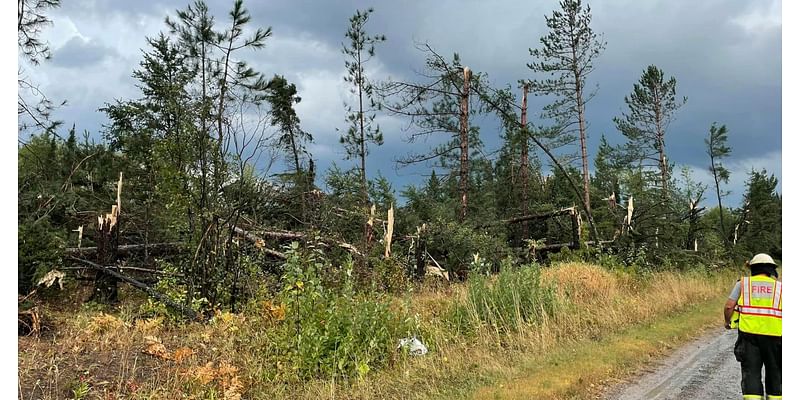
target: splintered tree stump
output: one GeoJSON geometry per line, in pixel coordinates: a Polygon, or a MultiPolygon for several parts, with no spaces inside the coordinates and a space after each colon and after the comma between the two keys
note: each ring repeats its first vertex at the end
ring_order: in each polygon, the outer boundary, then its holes
{"type": "Polygon", "coordinates": [[[37,335],[41,330],[41,322],[40,317],[36,309],[34,308],[28,310],[18,311],[18,336],[24,336],[37,335]]]}
{"type": "MultiPolygon", "coordinates": [[[[119,225],[119,218],[121,211],[121,201],[122,173],[120,173],[117,189],[117,196],[116,205],[113,205],[110,213],[98,217],[98,222],[96,239],[97,245],[96,260],[98,265],[112,265],[116,262],[117,256],[119,225]]],[[[105,271],[97,270],[94,283],[94,288],[91,296],[89,300],[98,302],[104,304],[114,303],[118,301],[118,280],[113,276],[105,271]]]]}

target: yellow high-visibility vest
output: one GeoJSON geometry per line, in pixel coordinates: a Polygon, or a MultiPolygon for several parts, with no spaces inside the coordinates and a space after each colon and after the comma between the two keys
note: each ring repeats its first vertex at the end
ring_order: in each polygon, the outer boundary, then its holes
{"type": "Polygon", "coordinates": [[[739,331],[755,334],[773,336],[782,336],[782,283],[768,276],[742,277],[740,295],[737,302],[737,311],[739,315],[738,327],[739,331]]]}

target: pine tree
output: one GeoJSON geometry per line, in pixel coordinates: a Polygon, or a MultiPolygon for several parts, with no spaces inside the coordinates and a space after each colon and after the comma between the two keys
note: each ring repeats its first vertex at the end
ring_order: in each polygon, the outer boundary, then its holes
{"type": "Polygon", "coordinates": [[[308,155],[304,143],[314,141],[312,136],[300,128],[300,120],[294,108],[295,104],[299,103],[301,99],[297,94],[296,86],[290,83],[282,76],[275,75],[267,85],[268,92],[266,96],[272,108],[270,121],[272,125],[278,127],[280,133],[277,139],[277,145],[284,150],[293,165],[295,174],[298,178],[296,184],[300,185],[299,178],[303,171],[302,158],[308,155]]]}
{"type": "Polygon", "coordinates": [[[379,126],[373,123],[376,117],[375,111],[381,108],[375,97],[375,87],[366,74],[365,68],[367,64],[375,55],[375,45],[386,40],[385,35],[378,35],[370,36],[366,31],[365,27],[370,15],[374,10],[370,8],[364,11],[358,10],[350,19],[350,26],[344,36],[351,42],[343,46],[342,51],[346,57],[345,64],[347,71],[344,80],[351,85],[350,92],[357,97],[359,103],[355,106],[346,104],[347,116],[346,120],[350,125],[345,135],[340,138],[340,142],[344,145],[348,159],[354,158],[358,160],[360,164],[359,169],[364,207],[368,205],[369,201],[366,161],[370,143],[379,146],[383,144],[383,136],[379,126]]]}
{"type": "MultiPolygon", "coordinates": [[[[42,61],[49,60],[51,56],[49,44],[41,39],[42,30],[47,26],[52,24],[52,20],[47,17],[46,13],[53,9],[60,7],[60,0],[18,0],[18,52],[26,62],[33,66],[39,65],[42,61]]],[[[18,73],[18,126],[19,134],[35,127],[39,132],[54,132],[61,122],[52,120],[52,112],[59,106],[63,106],[66,101],[57,106],[39,89],[38,85],[26,76],[24,68],[21,64],[18,73]]]]}
{"type": "Polygon", "coordinates": [[[549,32],[540,38],[541,48],[528,50],[534,61],[527,66],[535,73],[549,74],[549,78],[532,80],[531,87],[536,95],[554,95],[557,99],[545,108],[543,117],[555,119],[560,134],[570,136],[576,129],[579,135],[582,166],[583,190],[583,199],[588,219],[592,220],[590,196],[588,154],[586,142],[587,128],[585,105],[594,95],[596,91],[588,91],[586,80],[594,68],[594,60],[604,51],[606,43],[600,39],[591,27],[591,9],[588,5],[584,8],[580,0],[564,0],[560,3],[560,10],[554,10],[551,16],[545,18],[549,32]]]}
{"type": "Polygon", "coordinates": [[[767,253],[775,258],[780,259],[782,255],[781,239],[782,235],[782,199],[776,190],[778,182],[775,176],[762,169],[761,171],[751,171],[746,185],[746,189],[742,205],[739,210],[739,221],[737,247],[747,252],[749,256],[759,253],[767,253]]]}
{"type": "Polygon", "coordinates": [[[644,71],[638,82],[634,84],[633,92],[624,99],[629,111],[621,117],[615,117],[614,121],[619,131],[627,138],[626,149],[629,160],[637,167],[649,168],[656,167],[659,175],[654,178],[655,182],[661,189],[662,202],[667,202],[669,198],[670,166],[666,152],[666,137],[668,124],[674,119],[675,112],[686,102],[686,98],[680,99],[676,97],[676,79],[671,77],[665,81],[664,72],[653,65],[649,65],[644,71]]]}
{"type": "Polygon", "coordinates": [[[406,165],[438,160],[441,167],[455,171],[449,176],[458,177],[457,190],[459,201],[458,220],[463,221],[468,217],[471,158],[479,155],[482,144],[480,140],[478,127],[470,125],[470,118],[483,111],[470,102],[479,97],[470,94],[486,91],[484,74],[474,72],[462,65],[458,53],[454,53],[452,61],[448,61],[432,49],[429,45],[425,45],[427,71],[423,75],[429,82],[420,83],[402,82],[391,82],[382,88],[383,92],[396,95],[400,98],[398,102],[389,106],[389,111],[397,115],[409,117],[418,130],[411,135],[408,141],[413,142],[433,136],[444,136],[443,140],[429,152],[412,154],[397,161],[402,165],[406,165]]]}
{"type": "Polygon", "coordinates": [[[709,169],[714,179],[715,187],[719,210],[719,233],[721,238],[728,244],[728,235],[724,224],[723,213],[722,198],[728,193],[721,191],[720,186],[722,182],[727,184],[730,177],[730,173],[722,164],[721,159],[730,156],[731,148],[727,146],[727,128],[724,124],[718,128],[714,122],[709,131],[709,137],[704,140],[707,147],[706,152],[710,158],[710,164],[709,169]]]}
{"type": "Polygon", "coordinates": [[[624,195],[621,190],[621,181],[620,177],[622,170],[618,160],[619,156],[617,149],[609,144],[604,135],[602,135],[594,163],[595,171],[592,181],[592,189],[597,192],[594,197],[598,202],[593,208],[595,220],[604,237],[610,238],[623,233],[617,229],[621,226],[621,209],[624,195]]]}

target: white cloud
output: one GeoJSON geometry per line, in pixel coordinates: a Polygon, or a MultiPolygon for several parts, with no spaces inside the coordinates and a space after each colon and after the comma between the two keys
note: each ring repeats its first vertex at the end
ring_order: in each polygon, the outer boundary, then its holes
{"type": "Polygon", "coordinates": [[[776,29],[781,29],[782,25],[781,15],[782,13],[780,0],[772,0],[770,1],[763,1],[755,2],[756,7],[732,19],[732,22],[744,29],[747,33],[756,35],[776,29]]]}

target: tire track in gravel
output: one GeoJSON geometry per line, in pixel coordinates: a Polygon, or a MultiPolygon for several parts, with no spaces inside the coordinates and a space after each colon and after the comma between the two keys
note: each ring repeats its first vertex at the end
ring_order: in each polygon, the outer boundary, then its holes
{"type": "Polygon", "coordinates": [[[741,399],[740,384],[740,367],[733,354],[733,348],[737,335],[736,331],[716,330],[676,350],[673,354],[649,367],[648,372],[630,378],[630,382],[609,390],[606,399],[611,400],[643,400],[647,399],[674,400],[741,399]]]}

